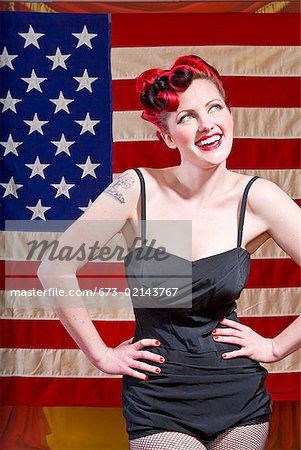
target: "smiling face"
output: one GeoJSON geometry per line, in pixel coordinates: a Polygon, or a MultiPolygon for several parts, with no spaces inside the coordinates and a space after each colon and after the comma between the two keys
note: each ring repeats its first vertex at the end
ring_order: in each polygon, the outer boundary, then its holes
{"type": "Polygon", "coordinates": [[[195,79],[185,91],[179,93],[180,100],[178,109],[174,112],[166,113],[166,126],[169,132],[163,132],[162,135],[167,145],[171,148],[178,148],[181,154],[182,162],[187,161],[206,167],[210,167],[224,162],[230,153],[233,141],[233,123],[232,116],[223,98],[214,83],[207,79],[195,79]]]}

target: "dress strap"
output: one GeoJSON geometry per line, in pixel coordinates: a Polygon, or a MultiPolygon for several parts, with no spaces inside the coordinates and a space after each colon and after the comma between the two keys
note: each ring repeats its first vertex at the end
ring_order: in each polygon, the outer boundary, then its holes
{"type": "Polygon", "coordinates": [[[243,194],[242,198],[242,202],[240,212],[239,223],[238,230],[238,234],[237,247],[240,247],[242,242],[243,227],[244,223],[245,213],[247,201],[247,198],[249,190],[253,182],[258,178],[260,178],[259,176],[255,176],[250,179],[245,188],[243,194]]]}
{"type": "Polygon", "coordinates": [[[143,246],[146,242],[146,194],[145,181],[141,171],[137,168],[132,169],[138,174],[140,180],[141,190],[141,196],[140,194],[141,202],[141,220],[140,218],[141,224],[141,234],[142,244],[143,246]]]}

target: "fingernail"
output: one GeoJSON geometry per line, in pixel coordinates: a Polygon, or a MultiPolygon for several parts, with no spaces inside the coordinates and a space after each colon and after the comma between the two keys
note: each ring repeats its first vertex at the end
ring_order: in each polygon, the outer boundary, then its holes
{"type": "Polygon", "coordinates": [[[156,346],[157,345],[160,345],[161,344],[160,341],[156,340],[158,341],[155,341],[156,346]]]}
{"type": "Polygon", "coordinates": [[[217,340],[218,338],[218,336],[214,336],[213,339],[217,340]]]}
{"type": "Polygon", "coordinates": [[[156,371],[156,373],[160,373],[160,369],[158,368],[154,371],[156,371]]]}
{"type": "Polygon", "coordinates": [[[217,331],[215,328],[212,332],[212,333],[216,333],[217,331]]]}
{"type": "Polygon", "coordinates": [[[146,374],[145,379],[146,382],[149,378],[146,374]]]}
{"type": "Polygon", "coordinates": [[[162,357],[160,357],[159,361],[162,362],[164,362],[164,358],[162,357]]]}
{"type": "Polygon", "coordinates": [[[228,356],[225,354],[223,354],[222,357],[225,358],[228,356]]]}

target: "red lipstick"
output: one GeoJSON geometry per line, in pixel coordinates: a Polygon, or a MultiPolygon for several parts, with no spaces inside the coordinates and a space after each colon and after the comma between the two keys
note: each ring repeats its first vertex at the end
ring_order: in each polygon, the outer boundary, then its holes
{"type": "Polygon", "coordinates": [[[197,141],[196,144],[198,147],[200,149],[204,151],[210,151],[215,149],[219,147],[221,144],[223,136],[221,134],[217,133],[214,134],[205,136],[204,136],[197,141]],[[220,139],[210,144],[200,145],[198,145],[199,143],[211,138],[215,136],[218,136],[220,139]]]}

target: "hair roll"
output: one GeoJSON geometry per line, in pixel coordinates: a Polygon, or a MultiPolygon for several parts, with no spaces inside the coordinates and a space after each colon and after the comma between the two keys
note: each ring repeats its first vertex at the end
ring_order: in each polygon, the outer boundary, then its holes
{"type": "Polygon", "coordinates": [[[201,78],[210,80],[214,83],[228,107],[228,104],[224,88],[220,75],[216,69],[201,58],[195,55],[181,56],[176,60],[170,70],[157,69],[150,69],[145,71],[138,76],[136,80],[136,89],[140,96],[140,101],[144,109],[142,114],[142,118],[156,125],[161,130],[165,130],[166,126],[162,112],[170,112],[178,110],[179,100],[178,92],[182,92],[186,90],[194,79],[201,78]]]}

